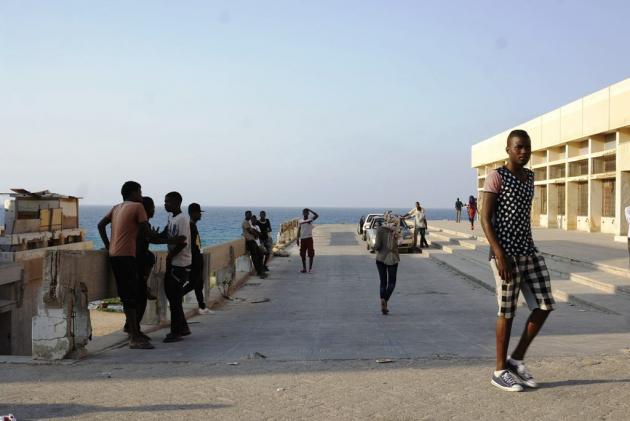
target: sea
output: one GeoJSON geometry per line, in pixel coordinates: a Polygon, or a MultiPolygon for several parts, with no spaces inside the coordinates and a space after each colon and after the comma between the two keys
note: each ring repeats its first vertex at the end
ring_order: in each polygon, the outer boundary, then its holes
{"type": "MultiPolygon", "coordinates": [[[[203,246],[218,244],[240,238],[241,234],[241,226],[245,209],[241,207],[202,207],[203,213],[202,218],[197,224],[203,246]]],[[[361,216],[371,213],[381,213],[384,209],[364,208],[332,208],[314,208],[320,217],[315,224],[358,224],[361,216]]],[[[103,245],[97,229],[97,225],[101,218],[110,210],[111,206],[89,205],[80,205],[80,227],[86,230],[87,240],[92,241],[95,249],[102,249],[103,245]]],[[[301,217],[302,208],[296,207],[263,207],[250,209],[257,216],[260,210],[265,210],[268,218],[272,223],[274,239],[281,223],[291,219],[301,217]]],[[[430,225],[430,220],[454,220],[454,209],[426,208],[425,212],[430,225]]],[[[149,221],[153,227],[161,229],[167,224],[168,214],[161,206],[157,206],[155,216],[149,221]]],[[[402,214],[408,212],[411,208],[389,208],[393,213],[402,214]]],[[[4,212],[0,212],[0,224],[4,224],[4,212]]],[[[153,249],[159,250],[165,246],[151,245],[153,249]]]]}

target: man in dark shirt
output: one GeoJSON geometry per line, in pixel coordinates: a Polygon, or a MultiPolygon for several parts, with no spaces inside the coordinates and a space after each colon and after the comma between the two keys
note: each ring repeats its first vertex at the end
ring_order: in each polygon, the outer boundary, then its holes
{"type": "Polygon", "coordinates": [[[188,212],[190,219],[191,242],[192,262],[190,276],[188,284],[184,286],[183,293],[185,295],[194,289],[199,308],[197,313],[202,314],[209,314],[210,312],[206,305],[204,295],[203,262],[203,255],[201,251],[201,244],[199,232],[196,224],[201,218],[201,214],[203,211],[198,203],[191,203],[188,207],[188,212]]]}
{"type": "Polygon", "coordinates": [[[260,237],[261,244],[265,247],[266,250],[263,264],[266,271],[269,271],[267,264],[272,252],[273,246],[272,228],[270,220],[266,216],[266,211],[260,211],[260,218],[257,222],[258,227],[259,227],[261,232],[260,237]]]}

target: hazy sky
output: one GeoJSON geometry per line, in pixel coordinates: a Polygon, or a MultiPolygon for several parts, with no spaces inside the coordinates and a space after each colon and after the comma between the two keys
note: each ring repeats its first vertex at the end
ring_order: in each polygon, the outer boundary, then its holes
{"type": "Polygon", "coordinates": [[[418,199],[428,208],[451,206],[457,196],[466,197],[475,191],[475,174],[470,168],[470,146],[496,133],[630,76],[627,27],[630,7],[627,1],[307,1],[0,1],[0,192],[12,187],[49,190],[85,196],[84,204],[108,204],[119,201],[120,184],[129,178],[141,182],[145,193],[159,199],[169,190],[180,190],[185,202],[196,201],[206,205],[281,206],[408,206],[418,199]]]}

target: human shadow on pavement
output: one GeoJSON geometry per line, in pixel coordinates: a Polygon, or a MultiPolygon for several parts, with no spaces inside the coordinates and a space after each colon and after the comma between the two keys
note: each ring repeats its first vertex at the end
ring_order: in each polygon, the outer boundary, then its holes
{"type": "Polygon", "coordinates": [[[580,386],[598,384],[630,383],[630,379],[584,379],[580,380],[572,379],[560,381],[539,383],[540,389],[576,386],[580,386]]]}
{"type": "Polygon", "coordinates": [[[39,404],[34,403],[24,404],[14,404],[0,403],[0,413],[13,413],[19,420],[34,419],[53,419],[61,417],[76,416],[91,413],[122,412],[158,412],[196,410],[215,409],[230,407],[232,405],[222,404],[165,404],[134,406],[124,406],[112,407],[92,405],[62,403],[50,404],[43,403],[39,404]]]}

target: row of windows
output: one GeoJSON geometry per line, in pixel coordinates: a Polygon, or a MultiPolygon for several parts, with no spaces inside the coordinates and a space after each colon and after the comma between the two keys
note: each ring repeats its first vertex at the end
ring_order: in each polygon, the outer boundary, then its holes
{"type": "MultiPolygon", "coordinates": [[[[602,183],[602,217],[615,217],[615,180],[604,180],[602,183]]],[[[577,185],[577,216],[588,216],[588,200],[589,196],[588,189],[588,182],[579,182],[577,185]]],[[[561,184],[556,186],[557,210],[556,208],[557,215],[564,216],[565,212],[566,185],[561,184]]],[[[541,185],[536,187],[538,190],[540,207],[539,209],[541,214],[547,214],[548,206],[548,193],[547,195],[548,186],[541,185]]]]}

